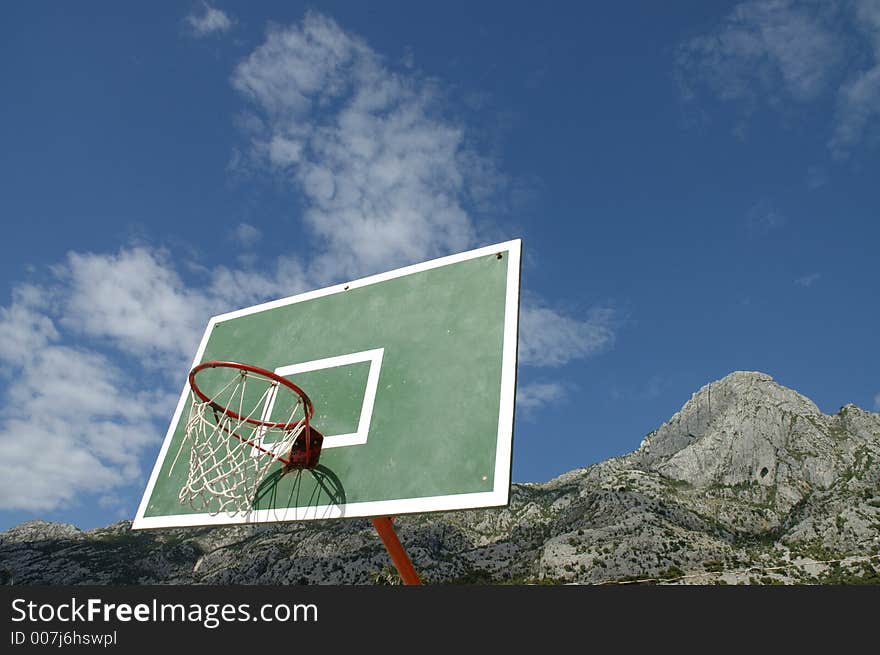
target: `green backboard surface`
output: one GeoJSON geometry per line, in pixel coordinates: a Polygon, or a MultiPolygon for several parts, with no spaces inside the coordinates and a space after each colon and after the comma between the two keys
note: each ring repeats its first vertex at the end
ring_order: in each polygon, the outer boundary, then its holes
{"type": "Polygon", "coordinates": [[[186,476],[186,461],[172,465],[183,439],[189,399],[189,386],[185,385],[133,525],[134,529],[390,515],[506,505],[509,498],[515,390],[521,241],[514,240],[217,316],[210,320],[193,362],[231,360],[268,369],[293,381],[309,395],[316,409],[311,423],[326,436],[318,468],[281,474],[281,464],[273,464],[252,510],[232,515],[197,510],[177,500],[186,476]]]}

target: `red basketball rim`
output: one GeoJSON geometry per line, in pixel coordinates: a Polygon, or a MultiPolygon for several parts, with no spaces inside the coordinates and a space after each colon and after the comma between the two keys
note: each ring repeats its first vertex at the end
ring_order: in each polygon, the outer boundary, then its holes
{"type": "Polygon", "coordinates": [[[213,408],[234,419],[262,427],[289,430],[296,428],[300,422],[288,423],[271,422],[242,416],[230,409],[210,399],[198,386],[195,379],[197,374],[204,370],[212,368],[230,368],[256,374],[272,380],[288,388],[300,397],[304,404],[305,421],[307,426],[314,413],[312,402],[302,389],[290,381],[268,370],[255,366],[229,361],[209,361],[198,365],[189,372],[189,384],[193,391],[202,401],[213,408]]]}

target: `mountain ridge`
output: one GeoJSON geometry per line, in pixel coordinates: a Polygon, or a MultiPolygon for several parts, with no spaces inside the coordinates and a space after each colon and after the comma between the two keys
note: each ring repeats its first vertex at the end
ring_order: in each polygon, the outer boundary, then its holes
{"type": "MultiPolygon", "coordinates": [[[[823,414],[811,400],[758,371],[737,371],[701,387],[671,418],[649,434],[634,452],[565,473],[545,483],[514,483],[508,508],[399,517],[398,531],[421,575],[430,583],[568,582],[590,584],[651,579],[669,583],[761,583],[880,582],[880,415],[848,404],[832,415],[823,414]]],[[[366,584],[396,580],[383,549],[367,520],[352,519],[313,523],[132,532],[127,521],[85,532],[68,524],[30,521],[0,533],[0,582],[19,584],[322,584],[366,584]]]]}

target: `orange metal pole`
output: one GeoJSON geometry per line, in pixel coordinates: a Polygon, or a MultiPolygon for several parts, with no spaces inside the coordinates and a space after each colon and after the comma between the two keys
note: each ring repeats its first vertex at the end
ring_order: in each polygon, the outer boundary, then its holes
{"type": "Polygon", "coordinates": [[[407,585],[420,585],[421,581],[405,549],[399,540],[390,517],[378,517],[371,520],[375,528],[403,581],[407,585]]]}

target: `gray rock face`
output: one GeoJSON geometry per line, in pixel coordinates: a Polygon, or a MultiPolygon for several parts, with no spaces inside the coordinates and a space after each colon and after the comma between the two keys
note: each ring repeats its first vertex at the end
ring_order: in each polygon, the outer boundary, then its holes
{"type": "MultiPolygon", "coordinates": [[[[648,436],[635,453],[567,473],[545,484],[514,484],[509,508],[401,517],[396,528],[422,576],[431,583],[566,582],[601,583],[648,579],[679,583],[880,582],[880,416],[849,404],[832,416],[824,415],[810,400],[757,372],[736,372],[699,390],[672,418],[648,436]]],[[[85,532],[69,525],[31,521],[0,534],[0,582],[16,584],[372,584],[396,579],[387,557],[368,520],[347,520],[315,523],[132,532],[128,521],[85,532]]]]}
{"type": "MultiPolygon", "coordinates": [[[[708,498],[715,498],[720,509],[726,497],[735,502],[746,500],[767,505],[777,525],[790,511],[816,490],[828,490],[863,457],[877,458],[878,417],[849,404],[835,416],[826,416],[807,398],[778,384],[768,375],[755,372],[735,372],[702,388],[666,423],[645,439],[640,448],[630,459],[645,471],[655,471],[667,478],[689,484],[708,498]],[[729,492],[734,489],[742,492],[732,497],[729,492]]],[[[767,529],[767,523],[760,522],[752,526],[758,530],[767,529]]]]}
{"type": "Polygon", "coordinates": [[[810,400],[775,383],[771,377],[760,373],[736,372],[701,389],[665,424],[645,440],[639,453],[644,464],[671,478],[685,481],[698,486],[753,483],[769,487],[780,481],[806,481],[810,484],[828,486],[843,458],[835,442],[828,435],[830,428],[821,412],[810,400]],[[805,461],[798,447],[809,443],[812,459],[805,461]]]}

